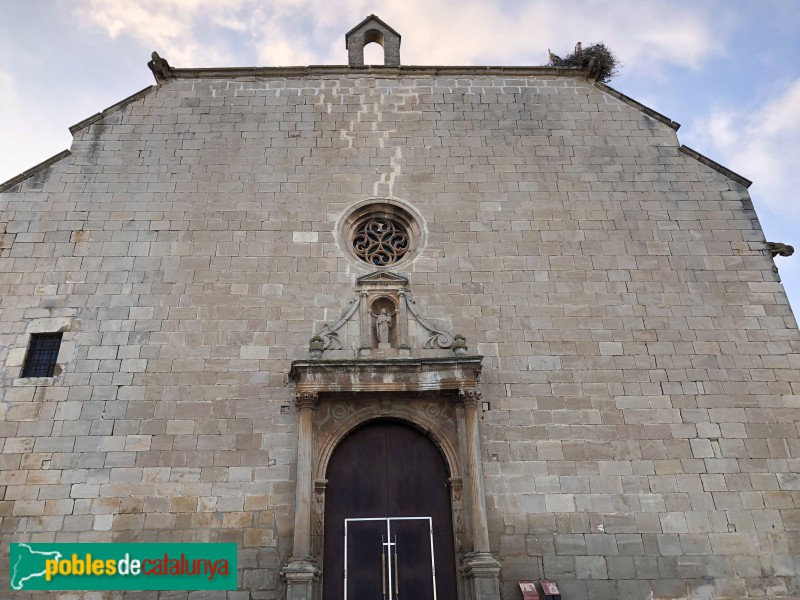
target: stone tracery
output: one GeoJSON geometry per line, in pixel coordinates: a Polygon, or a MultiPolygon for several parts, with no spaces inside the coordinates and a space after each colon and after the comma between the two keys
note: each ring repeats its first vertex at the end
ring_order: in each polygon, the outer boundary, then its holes
{"type": "Polygon", "coordinates": [[[353,248],[357,256],[367,263],[377,266],[387,266],[395,263],[404,257],[409,248],[409,237],[402,224],[393,219],[376,217],[366,220],[357,228],[353,236],[353,248]]]}

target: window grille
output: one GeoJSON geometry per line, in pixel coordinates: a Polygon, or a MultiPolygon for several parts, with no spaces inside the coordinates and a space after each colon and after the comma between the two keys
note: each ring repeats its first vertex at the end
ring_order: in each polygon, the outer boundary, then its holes
{"type": "Polygon", "coordinates": [[[63,333],[61,332],[56,333],[48,333],[32,334],[25,362],[23,368],[21,377],[53,377],[63,333]]]}

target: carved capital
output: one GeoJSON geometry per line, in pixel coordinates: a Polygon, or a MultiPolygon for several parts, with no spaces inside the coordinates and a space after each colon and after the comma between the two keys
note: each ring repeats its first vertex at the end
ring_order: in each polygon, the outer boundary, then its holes
{"type": "Polygon", "coordinates": [[[296,406],[298,410],[307,409],[317,409],[319,405],[318,393],[314,392],[303,391],[299,392],[296,392],[294,396],[296,406]]]}
{"type": "Polygon", "coordinates": [[[462,388],[458,390],[458,396],[461,403],[465,405],[478,406],[481,399],[481,393],[479,389],[475,388],[462,388]]]}

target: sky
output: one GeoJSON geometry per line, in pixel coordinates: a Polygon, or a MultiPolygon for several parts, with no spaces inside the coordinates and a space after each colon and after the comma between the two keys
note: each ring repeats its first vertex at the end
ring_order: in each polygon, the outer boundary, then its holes
{"type": "MultiPolygon", "coordinates": [[[[397,0],[390,2],[359,0],[0,0],[0,51],[6,58],[0,66],[0,183],[71,146],[68,127],[155,82],[145,63],[154,49],[174,67],[275,66],[347,63],[343,34],[374,12],[402,35],[401,62],[406,65],[544,65],[550,50],[563,56],[576,44],[605,43],[622,62],[621,73],[609,85],[682,124],[678,140],[754,182],[749,189],[768,240],[792,244],[799,250],[794,257],[775,259],[794,310],[800,310],[800,151],[800,2],[793,0],[397,0]]],[[[367,63],[378,54],[367,52],[367,63]]]]}

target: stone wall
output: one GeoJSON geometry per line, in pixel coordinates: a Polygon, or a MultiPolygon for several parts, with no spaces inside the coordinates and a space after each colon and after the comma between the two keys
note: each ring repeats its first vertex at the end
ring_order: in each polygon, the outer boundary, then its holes
{"type": "Polygon", "coordinates": [[[482,441],[492,550],[501,561],[504,598],[519,598],[516,579],[557,579],[565,599],[797,597],[800,509],[799,334],[746,190],[740,183],[680,152],[674,129],[578,78],[542,76],[399,74],[384,78],[356,69],[345,76],[174,79],[75,133],[71,155],[0,195],[0,504],[3,554],[10,541],[237,541],[243,589],[230,598],[281,598],[279,570],[291,553],[297,424],[287,372],[293,359],[307,358],[308,338],[344,310],[356,277],[370,271],[348,259],[333,237],[336,221],[351,205],[368,197],[394,197],[413,204],[425,220],[426,246],[402,271],[427,315],[466,335],[472,351],[484,355],[482,441]],[[49,382],[18,378],[30,331],[54,318],[66,328],[60,373],[49,382]]]}

